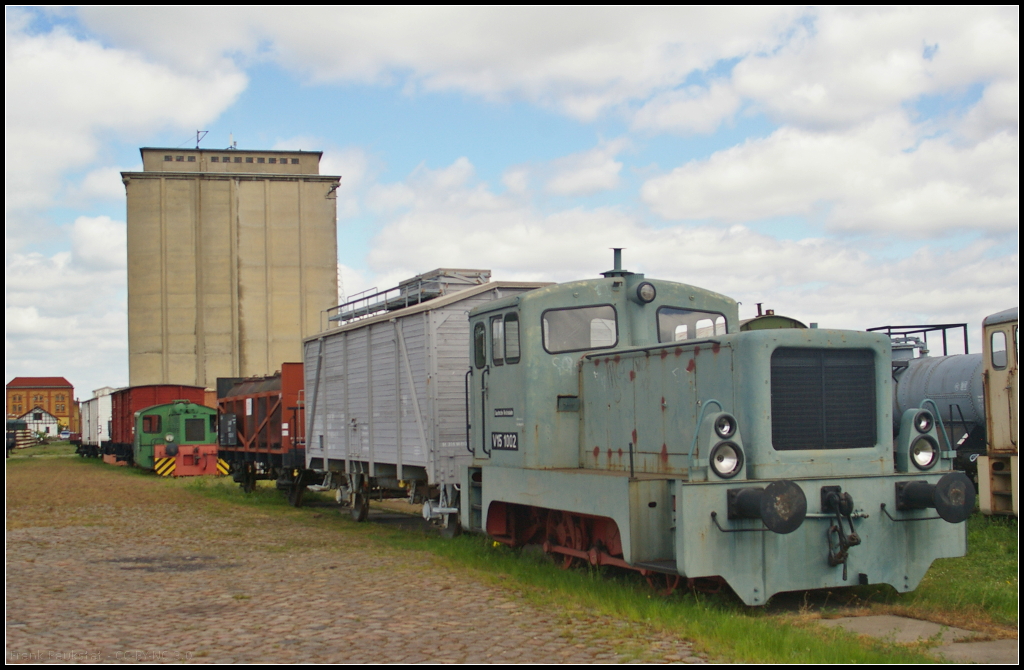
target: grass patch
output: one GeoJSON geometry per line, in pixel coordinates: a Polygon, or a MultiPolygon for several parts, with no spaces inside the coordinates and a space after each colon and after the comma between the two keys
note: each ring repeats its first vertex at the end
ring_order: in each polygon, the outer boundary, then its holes
{"type": "Polygon", "coordinates": [[[386,532],[378,536],[395,549],[428,551],[443,559],[446,565],[466,569],[476,575],[514,590],[529,601],[546,610],[561,610],[578,617],[598,615],[630,621],[694,641],[699,649],[720,660],[737,662],[806,663],[908,663],[933,662],[932,658],[915,649],[876,640],[861,639],[842,630],[825,628],[796,616],[778,616],[761,609],[748,608],[733,596],[709,596],[683,591],[667,597],[654,594],[636,573],[605,568],[562,570],[541,553],[510,549],[477,536],[463,536],[450,541],[408,533],[386,532]]]}
{"type": "Polygon", "coordinates": [[[1002,638],[997,628],[1016,627],[1018,623],[1018,522],[1016,518],[982,515],[976,512],[968,520],[968,553],[965,557],[935,560],[917,590],[901,595],[890,588],[871,587],[860,592],[865,601],[874,609],[917,618],[924,618],[941,623],[989,631],[1002,638]]]}
{"type": "MultiPolygon", "coordinates": [[[[630,571],[584,569],[562,570],[541,553],[511,549],[476,535],[465,535],[452,540],[370,524],[357,524],[349,519],[346,509],[328,508],[292,510],[269,482],[250,494],[243,494],[236,485],[221,481],[188,484],[190,490],[236,504],[261,506],[271,518],[284,514],[302,523],[343,534],[346,544],[359,537],[402,552],[426,552],[437,557],[440,565],[501,586],[544,610],[564,613],[566,619],[594,619],[593,625],[604,626],[597,618],[610,618],[639,625],[641,630],[653,630],[694,641],[697,648],[717,659],[738,662],[811,663],[923,663],[935,660],[917,648],[858,637],[838,628],[825,628],[800,616],[780,616],[764,610],[745,607],[735,596],[706,596],[683,591],[668,597],[655,595],[639,576],[630,571]]],[[[607,625],[606,634],[628,647],[642,648],[647,640],[637,634],[637,628],[607,625]]]]}
{"type": "Polygon", "coordinates": [[[19,459],[39,457],[63,457],[76,456],[76,447],[67,441],[57,441],[49,443],[42,443],[28,447],[12,450],[9,459],[16,461],[19,459]]]}

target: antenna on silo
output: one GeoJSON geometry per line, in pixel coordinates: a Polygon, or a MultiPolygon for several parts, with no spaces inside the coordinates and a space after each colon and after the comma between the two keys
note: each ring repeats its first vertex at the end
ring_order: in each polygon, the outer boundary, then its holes
{"type": "Polygon", "coordinates": [[[237,143],[233,138],[233,133],[229,133],[229,149],[237,149],[237,143]]]}
{"type": "Polygon", "coordinates": [[[207,131],[196,130],[196,149],[199,149],[200,141],[209,133],[207,131]]]}

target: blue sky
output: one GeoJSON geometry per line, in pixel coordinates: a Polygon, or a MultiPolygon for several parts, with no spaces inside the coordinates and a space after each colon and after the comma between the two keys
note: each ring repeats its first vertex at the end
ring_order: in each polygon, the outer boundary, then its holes
{"type": "Polygon", "coordinates": [[[381,286],[438,266],[489,267],[497,279],[572,280],[607,270],[612,245],[624,247],[627,268],[724,292],[742,302],[741,316],[750,316],[757,301],[802,320],[851,329],[899,323],[968,322],[975,337],[982,316],[1017,304],[1019,277],[1019,8],[793,8],[745,9],[350,8],[224,9],[157,8],[7,9],[6,87],[5,366],[7,374],[68,376],[84,399],[93,388],[127,382],[124,220],[126,203],[118,172],[139,168],[139,146],[191,146],[197,129],[208,130],[202,147],[262,148],[322,150],[321,172],[339,174],[339,263],[343,294],[381,286]]]}

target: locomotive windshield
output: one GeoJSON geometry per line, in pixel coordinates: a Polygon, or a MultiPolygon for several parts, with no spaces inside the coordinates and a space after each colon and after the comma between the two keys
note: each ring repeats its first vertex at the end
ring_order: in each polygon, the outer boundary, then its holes
{"type": "Polygon", "coordinates": [[[610,305],[599,305],[586,307],[546,310],[542,317],[544,348],[549,353],[557,353],[614,347],[618,342],[616,315],[614,307],[610,305]]]}
{"type": "Polygon", "coordinates": [[[720,313],[670,307],[660,307],[657,313],[658,322],[659,342],[674,342],[688,339],[703,338],[727,334],[725,316],[720,313]]]}

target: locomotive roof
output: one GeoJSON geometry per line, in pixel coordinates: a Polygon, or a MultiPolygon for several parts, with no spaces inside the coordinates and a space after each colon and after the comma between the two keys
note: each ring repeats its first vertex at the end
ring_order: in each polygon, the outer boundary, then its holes
{"type": "Polygon", "coordinates": [[[357,329],[367,325],[383,322],[418,313],[430,311],[445,307],[492,290],[509,289],[520,289],[531,290],[551,285],[551,282],[525,282],[494,281],[470,287],[399,310],[382,312],[372,317],[351,321],[339,327],[324,331],[319,334],[304,338],[304,342],[314,341],[325,335],[357,329]]]}
{"type": "MultiPolygon", "coordinates": [[[[728,296],[696,286],[679,282],[654,278],[647,278],[641,273],[627,273],[623,275],[616,275],[577,280],[563,283],[550,283],[537,286],[546,290],[542,293],[535,293],[530,296],[529,300],[534,300],[543,295],[557,295],[561,293],[588,288],[608,281],[622,281],[625,276],[631,277],[635,280],[654,282],[666,288],[672,287],[681,288],[694,295],[699,295],[701,299],[724,302],[734,306],[738,303],[728,296]]],[[[473,318],[480,314],[503,309],[517,303],[522,296],[511,296],[496,301],[475,307],[470,313],[473,318]]]]}
{"type": "Polygon", "coordinates": [[[986,326],[1010,322],[1018,320],[1018,307],[1014,307],[988,316],[983,320],[983,325],[986,326]]]}

